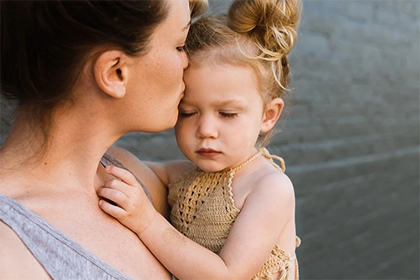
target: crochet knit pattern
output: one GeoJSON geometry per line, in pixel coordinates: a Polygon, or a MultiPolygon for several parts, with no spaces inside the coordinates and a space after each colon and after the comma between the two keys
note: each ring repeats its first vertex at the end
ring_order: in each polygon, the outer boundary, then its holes
{"type": "MultiPolygon", "coordinates": [[[[266,149],[262,149],[258,153],[236,168],[225,171],[211,173],[207,173],[197,169],[181,177],[169,186],[169,190],[168,201],[171,207],[170,221],[175,228],[189,238],[217,254],[220,252],[229,234],[230,230],[240,211],[234,204],[232,189],[232,182],[235,172],[245,166],[260,154],[266,158],[278,169],[284,171],[284,160],[278,157],[270,155],[266,149]],[[273,158],[279,159],[281,167],[273,162],[273,158]]],[[[289,273],[291,261],[295,261],[296,270],[294,279],[298,279],[298,269],[296,257],[290,255],[275,245],[271,252],[270,256],[258,272],[252,279],[265,279],[274,280],[272,275],[280,272],[279,280],[283,280],[287,279],[289,273]]],[[[297,236],[297,247],[301,242],[297,236]]]]}

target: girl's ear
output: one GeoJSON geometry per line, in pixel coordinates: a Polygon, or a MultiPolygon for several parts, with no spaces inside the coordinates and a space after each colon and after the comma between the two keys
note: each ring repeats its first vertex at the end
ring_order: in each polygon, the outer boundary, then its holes
{"type": "Polygon", "coordinates": [[[272,100],[266,105],[265,110],[263,117],[260,131],[264,133],[270,131],[275,125],[280,116],[284,106],[284,102],[282,98],[276,98],[272,100]]]}
{"type": "Polygon", "coordinates": [[[94,75],[96,82],[103,92],[114,98],[121,98],[125,96],[126,91],[126,87],[129,68],[127,63],[129,58],[122,52],[117,50],[109,50],[111,51],[106,51],[100,55],[94,64],[94,75]]]}

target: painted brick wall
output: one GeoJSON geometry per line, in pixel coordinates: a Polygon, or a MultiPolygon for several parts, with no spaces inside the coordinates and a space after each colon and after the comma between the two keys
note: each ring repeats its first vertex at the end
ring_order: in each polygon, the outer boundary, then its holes
{"type": "MultiPolygon", "coordinates": [[[[272,152],[285,158],[287,165],[286,172],[294,182],[297,200],[297,231],[303,242],[297,252],[300,263],[302,279],[419,279],[419,154],[420,28],[420,2],[407,0],[357,1],[306,0],[304,4],[304,9],[298,42],[291,55],[294,88],[290,105],[291,111],[278,126],[279,133],[275,136],[269,147],[272,152]]],[[[181,158],[171,131],[157,134],[133,133],[122,138],[118,143],[143,159],[156,160],[181,158]]],[[[11,118],[6,114],[9,105],[2,101],[1,137],[3,141],[8,129],[11,118]]],[[[213,11],[224,11],[230,1],[209,1],[213,11]]]]}

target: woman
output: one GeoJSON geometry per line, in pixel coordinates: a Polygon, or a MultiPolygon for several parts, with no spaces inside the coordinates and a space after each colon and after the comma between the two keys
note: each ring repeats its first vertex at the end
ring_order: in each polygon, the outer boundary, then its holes
{"type": "MultiPolygon", "coordinates": [[[[177,107],[184,90],[182,74],[188,63],[183,47],[190,21],[190,8],[187,0],[105,1],[33,1],[27,2],[1,1],[1,44],[1,91],[8,97],[19,101],[16,118],[9,135],[0,151],[0,240],[0,279],[129,279],[170,279],[170,275],[133,233],[99,209],[96,191],[107,179],[101,162],[118,164],[118,160],[109,155],[102,157],[109,147],[124,134],[134,131],[157,132],[173,127],[177,118],[177,107]]],[[[151,171],[137,162],[136,173],[141,175],[142,182],[149,187],[156,204],[161,210],[165,210],[163,187],[151,171]]],[[[203,10],[203,3],[196,1],[191,3],[191,15],[203,10]]],[[[114,150],[113,155],[122,157],[130,167],[129,154],[123,150],[114,150]]]]}

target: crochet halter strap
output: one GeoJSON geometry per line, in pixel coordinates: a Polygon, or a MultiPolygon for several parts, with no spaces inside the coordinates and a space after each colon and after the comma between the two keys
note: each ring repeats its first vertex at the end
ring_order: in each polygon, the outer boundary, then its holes
{"type": "Polygon", "coordinates": [[[255,159],[261,154],[269,161],[271,162],[274,167],[283,172],[285,172],[285,168],[286,169],[284,160],[280,157],[275,155],[271,155],[266,148],[260,148],[254,155],[247,159],[247,160],[236,167],[229,169],[234,172],[235,172],[243,168],[255,159]],[[280,166],[275,163],[273,159],[275,159],[279,161],[280,162],[280,166]]]}

